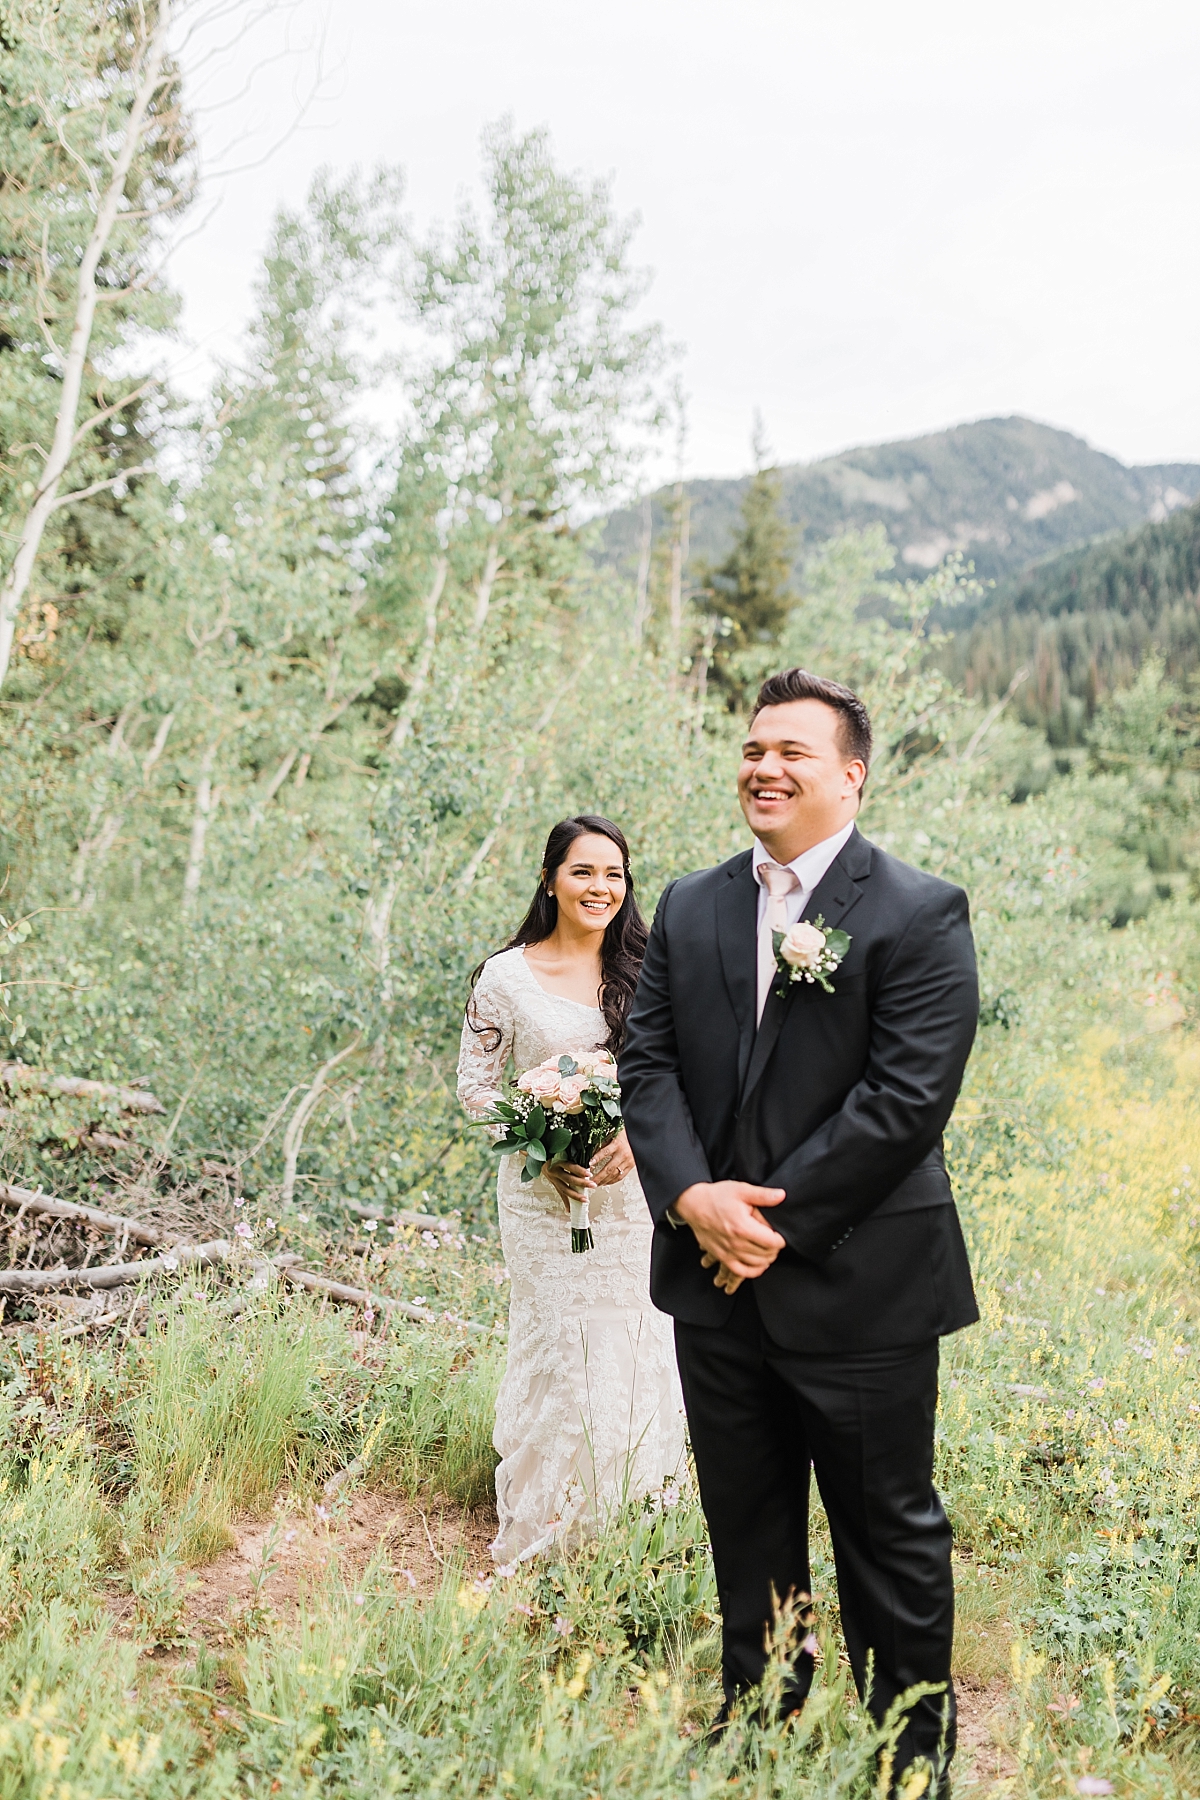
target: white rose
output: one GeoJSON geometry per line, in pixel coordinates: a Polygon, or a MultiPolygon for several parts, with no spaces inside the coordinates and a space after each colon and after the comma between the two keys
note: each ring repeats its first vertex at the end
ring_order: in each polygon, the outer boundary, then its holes
{"type": "Polygon", "coordinates": [[[816,969],[825,949],[825,934],[815,926],[806,922],[800,922],[789,929],[779,947],[780,956],[792,967],[807,970],[816,969]]]}

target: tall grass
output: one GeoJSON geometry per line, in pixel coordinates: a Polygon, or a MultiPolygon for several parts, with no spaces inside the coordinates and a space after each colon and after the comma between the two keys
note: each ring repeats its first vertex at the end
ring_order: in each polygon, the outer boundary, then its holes
{"type": "MultiPolygon", "coordinates": [[[[489,1485],[491,1412],[503,1343],[441,1327],[356,1335],[305,1297],[263,1293],[234,1319],[191,1297],[166,1305],[142,1347],[112,1361],[64,1344],[38,1425],[9,1456],[0,1509],[4,1586],[0,1795],[112,1800],[128,1795],[280,1795],[647,1796],[726,1793],[868,1800],[879,1741],[845,1686],[828,1549],[818,1530],[816,1568],[825,1659],[800,1731],[745,1730],[719,1753],[701,1749],[696,1730],[718,1704],[718,1614],[703,1519],[686,1498],[668,1512],[631,1508],[590,1542],[505,1580],[450,1565],[437,1596],[422,1602],[382,1557],[349,1585],[332,1569],[307,1594],[298,1626],[263,1618],[244,1643],[187,1651],[160,1674],[116,1639],[103,1601],[115,1578],[141,1589],[134,1629],[155,1643],[154,1620],[210,1532],[284,1494],[301,1506],[330,1472],[356,1462],[362,1480],[474,1504],[489,1485]],[[121,1429],[129,1435],[125,1462],[112,1449],[121,1429]]],[[[1028,1088],[1015,1146],[969,1095],[956,1124],[984,1321],[945,1345],[938,1476],[959,1536],[959,1678],[1002,1683],[1001,1718],[1012,1766],[1007,1792],[1029,1798],[1106,1789],[1140,1800],[1200,1791],[1189,1717],[1200,1709],[1200,1433],[1196,1274],[1200,1261],[1200,1055],[1182,1038],[1105,1030],[1028,1088]]]]}

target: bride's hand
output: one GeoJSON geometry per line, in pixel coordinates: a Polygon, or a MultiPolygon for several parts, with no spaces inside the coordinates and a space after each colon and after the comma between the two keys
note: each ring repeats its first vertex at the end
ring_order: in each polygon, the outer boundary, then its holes
{"type": "Polygon", "coordinates": [[[634,1159],[625,1131],[621,1130],[609,1143],[601,1147],[592,1158],[589,1167],[597,1185],[609,1185],[614,1184],[632,1172],[635,1166],[634,1159]]]}
{"type": "Polygon", "coordinates": [[[579,1165],[554,1163],[543,1165],[542,1173],[558,1194],[565,1210],[569,1212],[571,1199],[581,1200],[587,1197],[588,1192],[597,1185],[589,1170],[579,1165]]]}

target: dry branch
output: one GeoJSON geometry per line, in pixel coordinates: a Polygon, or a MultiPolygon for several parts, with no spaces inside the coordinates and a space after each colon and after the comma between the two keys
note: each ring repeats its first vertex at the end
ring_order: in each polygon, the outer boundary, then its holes
{"type": "Polygon", "coordinates": [[[230,1244],[223,1239],[199,1245],[179,1245],[160,1256],[132,1263],[83,1269],[0,1271],[0,1294],[22,1295],[58,1291],[74,1288],[108,1289],[171,1273],[196,1264],[208,1265],[224,1261],[230,1255],[230,1244]]]}
{"type": "MultiPolygon", "coordinates": [[[[307,1271],[287,1264],[279,1269],[287,1281],[340,1302],[374,1310],[393,1313],[410,1320],[423,1323],[438,1323],[438,1315],[426,1309],[312,1274],[307,1271]]],[[[457,1319],[452,1317],[452,1321],[473,1332],[487,1332],[489,1328],[476,1322],[457,1319]]]]}
{"type": "Polygon", "coordinates": [[[392,1222],[397,1224],[434,1230],[449,1234],[461,1231],[461,1221],[442,1215],[434,1215],[407,1209],[388,1209],[346,1199],[343,1203],[345,1208],[361,1218],[392,1222]]]}
{"type": "Polygon", "coordinates": [[[122,1235],[135,1242],[156,1246],[164,1241],[164,1234],[156,1228],[122,1216],[108,1213],[92,1207],[63,1200],[0,1181],[0,1204],[17,1207],[53,1218],[70,1220],[122,1235]]]}
{"type": "MultiPolygon", "coordinates": [[[[0,1271],[0,1294],[22,1295],[64,1291],[75,1287],[87,1290],[109,1289],[174,1272],[188,1265],[224,1262],[230,1254],[230,1244],[223,1239],[200,1245],[176,1245],[161,1255],[136,1262],[75,1269],[0,1271]]],[[[256,1283],[260,1283],[269,1269],[293,1284],[345,1304],[396,1315],[420,1323],[438,1323],[439,1315],[427,1309],[348,1285],[294,1266],[298,1259],[290,1252],[254,1265],[256,1283]]],[[[117,1233],[151,1245],[162,1244],[165,1235],[158,1229],[121,1216],[0,1182],[0,1202],[52,1218],[72,1220],[117,1233]]],[[[451,1233],[458,1227],[446,1218],[400,1209],[390,1215],[399,1224],[451,1233]]],[[[470,1332],[488,1333],[488,1326],[446,1315],[470,1332]]],[[[350,1203],[355,1210],[374,1217],[376,1210],[350,1203]]]]}
{"type": "Polygon", "coordinates": [[[121,1111],[163,1115],[166,1109],[153,1093],[146,1089],[96,1081],[69,1075],[60,1075],[17,1062],[0,1063],[0,1083],[12,1090],[52,1093],[81,1098],[92,1098],[105,1102],[115,1102],[121,1111]]]}
{"type": "Polygon", "coordinates": [[[325,1091],[327,1079],[331,1072],[356,1051],[361,1041],[361,1033],[356,1033],[349,1043],[324,1063],[316,1073],[303,1098],[297,1106],[285,1131],[283,1142],[284,1166],[282,1197],[284,1205],[290,1204],[294,1194],[297,1167],[305,1126],[325,1091]]]}

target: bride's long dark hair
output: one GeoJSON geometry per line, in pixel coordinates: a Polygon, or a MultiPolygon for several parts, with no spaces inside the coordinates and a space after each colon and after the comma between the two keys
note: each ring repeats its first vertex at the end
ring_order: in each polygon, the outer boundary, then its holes
{"type": "MultiPolygon", "coordinates": [[[[583,835],[600,835],[610,840],[621,854],[626,890],[621,908],[605,929],[601,949],[600,1006],[609,1030],[605,1047],[617,1055],[623,1045],[627,1021],[649,934],[636,900],[627,840],[617,825],[603,816],[582,814],[559,821],[548,834],[538,888],[523,921],[502,949],[525,948],[543,941],[557,928],[558,903],[548,886],[567,858],[573,843],[583,835]]],[[[475,1021],[473,1000],[467,1000],[466,1021],[493,1048],[488,1040],[496,1029],[475,1021]]],[[[486,963],[482,963],[471,974],[472,991],[486,963]]]]}

